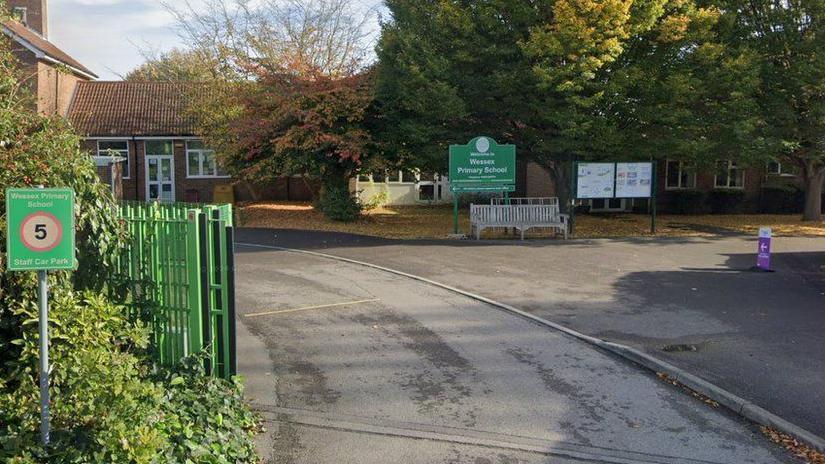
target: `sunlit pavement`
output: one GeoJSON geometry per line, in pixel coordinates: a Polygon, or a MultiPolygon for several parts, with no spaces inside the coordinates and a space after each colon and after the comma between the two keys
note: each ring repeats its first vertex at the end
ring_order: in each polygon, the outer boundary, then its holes
{"type": "Polygon", "coordinates": [[[721,410],[712,408],[633,366],[559,333],[472,300],[414,281],[349,264],[296,254],[239,246],[237,260],[239,328],[239,369],[248,379],[247,395],[266,418],[268,432],[260,440],[260,448],[270,462],[327,463],[461,463],[674,462],[755,463],[793,462],[751,426],[721,410]]]}

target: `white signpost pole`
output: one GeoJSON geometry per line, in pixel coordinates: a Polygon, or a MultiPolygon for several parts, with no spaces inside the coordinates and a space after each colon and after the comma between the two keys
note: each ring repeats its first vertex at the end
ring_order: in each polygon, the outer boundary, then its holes
{"type": "Polygon", "coordinates": [[[39,296],[38,300],[39,312],[39,339],[40,367],[39,378],[41,398],[41,436],[44,447],[48,446],[50,442],[50,413],[49,406],[50,402],[49,383],[49,357],[48,320],[48,288],[47,271],[41,269],[38,273],[38,284],[39,296]]]}

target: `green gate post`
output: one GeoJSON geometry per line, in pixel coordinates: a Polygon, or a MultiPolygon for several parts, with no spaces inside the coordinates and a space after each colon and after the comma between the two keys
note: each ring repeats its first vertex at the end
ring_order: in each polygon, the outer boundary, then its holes
{"type": "Polygon", "coordinates": [[[236,315],[235,292],[235,271],[234,248],[234,227],[229,225],[226,229],[226,244],[227,262],[226,266],[227,270],[226,290],[228,302],[229,340],[229,354],[230,358],[229,371],[229,375],[233,376],[237,375],[237,362],[236,315]]]}
{"type": "Polygon", "coordinates": [[[203,299],[201,280],[201,257],[199,243],[201,233],[199,217],[199,210],[192,209],[187,211],[187,247],[188,299],[188,316],[189,320],[188,327],[189,354],[200,352],[204,347],[204,323],[200,309],[203,304],[203,299]]]}

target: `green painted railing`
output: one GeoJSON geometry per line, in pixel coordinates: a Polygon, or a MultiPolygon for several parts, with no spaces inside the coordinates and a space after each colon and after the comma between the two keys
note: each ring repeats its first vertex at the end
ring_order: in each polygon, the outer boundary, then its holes
{"type": "Polygon", "coordinates": [[[231,205],[205,205],[122,202],[119,209],[120,218],[125,222],[130,235],[130,247],[120,258],[116,279],[122,288],[129,288],[127,306],[139,316],[153,325],[154,338],[153,343],[158,360],[162,365],[171,366],[187,355],[204,351],[208,354],[205,366],[208,373],[227,379],[236,373],[234,266],[234,234],[231,205]]]}

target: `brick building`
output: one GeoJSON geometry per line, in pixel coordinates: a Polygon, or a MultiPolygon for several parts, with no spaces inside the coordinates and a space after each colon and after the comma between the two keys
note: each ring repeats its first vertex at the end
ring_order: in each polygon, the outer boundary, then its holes
{"type": "Polygon", "coordinates": [[[102,159],[113,155],[122,160],[119,171],[121,178],[122,198],[131,200],[205,202],[212,201],[215,186],[231,185],[232,181],[221,169],[212,150],[208,149],[198,137],[192,119],[187,116],[186,102],[191,93],[203,88],[202,84],[167,82],[98,82],[78,82],[68,114],[68,119],[78,133],[85,138],[81,147],[102,159]]]}
{"type": "Polygon", "coordinates": [[[65,115],[77,83],[97,79],[94,73],[48,40],[47,0],[6,0],[6,6],[15,19],[2,23],[2,32],[10,39],[13,53],[20,63],[24,81],[30,88],[36,98],[34,104],[38,112],[49,115],[56,114],[65,115]]]}

